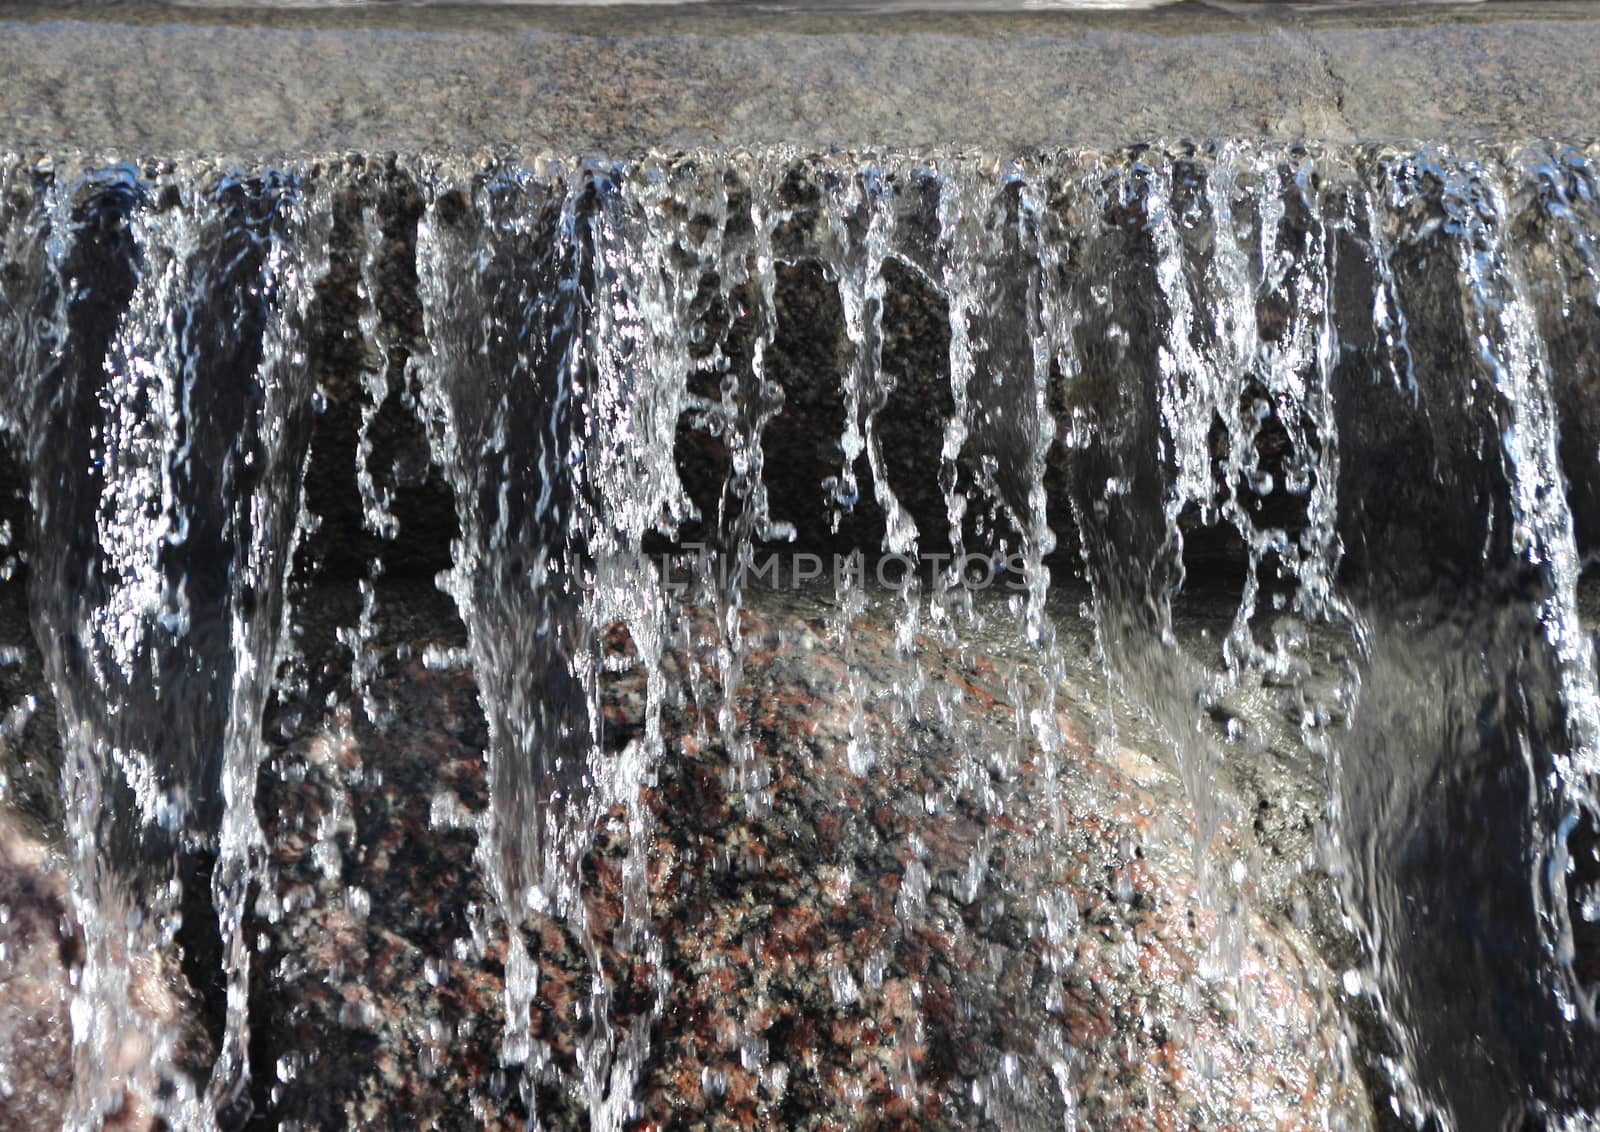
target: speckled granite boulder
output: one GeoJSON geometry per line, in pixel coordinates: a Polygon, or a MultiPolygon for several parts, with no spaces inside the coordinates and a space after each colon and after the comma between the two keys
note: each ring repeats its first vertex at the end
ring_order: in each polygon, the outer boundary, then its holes
{"type": "MultiPolygon", "coordinates": [[[[1293,928],[1252,919],[1237,984],[1207,966],[1207,916],[1193,891],[1191,818],[1175,774],[1129,743],[1103,757],[1086,740],[1091,723],[1062,706],[1060,755],[1046,758],[1019,712],[1038,686],[1025,658],[971,655],[918,638],[910,656],[897,655],[892,623],[867,617],[852,625],[847,656],[820,607],[773,602],[743,616],[749,646],[737,712],[772,780],[770,813],[752,819],[729,789],[729,753],[690,690],[715,685],[713,623],[701,616],[664,661],[674,694],[664,717],[666,756],[646,797],[655,822],[647,875],[660,965],[616,945],[628,827],[620,811],[601,820],[584,866],[589,915],[612,988],[609,1019],[618,1031],[649,1025],[650,1051],[624,1124],[630,1128],[1061,1128],[1074,1112],[1081,1128],[1366,1128],[1371,1114],[1346,1061],[1334,980],[1293,928]],[[872,741],[878,760],[863,776],[852,773],[845,755],[851,731],[872,741]],[[917,692],[886,694],[907,673],[921,673],[917,692]],[[852,676],[873,692],[853,707],[852,676]]],[[[290,1127],[521,1127],[530,1093],[546,1128],[588,1128],[587,1111],[558,1085],[525,1091],[498,1063],[505,947],[473,863],[473,836],[430,823],[436,793],[475,811],[485,806],[484,724],[470,673],[425,666],[420,638],[390,656],[374,689],[390,709],[383,731],[342,703],[283,746],[265,773],[260,806],[274,850],[273,921],[256,925],[266,943],[254,1010],[260,1116],[290,1127]]],[[[571,1070],[590,970],[570,929],[553,919],[532,924],[524,938],[541,971],[531,1027],[558,1069],[571,1070]]],[[[606,746],[619,751],[642,731],[643,679],[619,630],[603,689],[606,746]]]]}

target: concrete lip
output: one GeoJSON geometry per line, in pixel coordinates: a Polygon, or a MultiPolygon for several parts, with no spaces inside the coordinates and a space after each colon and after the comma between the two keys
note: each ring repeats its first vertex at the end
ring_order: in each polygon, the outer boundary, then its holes
{"type": "Polygon", "coordinates": [[[760,11],[737,5],[597,7],[440,7],[222,8],[148,4],[0,5],[0,149],[175,156],[198,153],[259,158],[344,151],[436,153],[506,145],[618,156],[654,149],[791,145],[813,148],[973,148],[999,153],[1072,144],[1099,147],[1229,137],[1282,141],[1432,143],[1593,136],[1600,19],[1587,2],[1551,1],[1301,12],[1292,8],[1181,5],[1140,12],[958,12],[760,11]]]}

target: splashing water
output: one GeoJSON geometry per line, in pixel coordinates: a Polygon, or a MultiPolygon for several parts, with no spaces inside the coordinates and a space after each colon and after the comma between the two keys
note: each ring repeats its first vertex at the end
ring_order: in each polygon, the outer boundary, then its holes
{"type": "MultiPolygon", "coordinates": [[[[1222,995],[1240,1026],[1269,1044],[1282,1013],[1259,979],[1262,924],[1314,889],[1326,897],[1324,957],[1341,971],[1343,1067],[1385,1112],[1416,1127],[1593,1126],[1600,980],[1600,698],[1584,570],[1600,527],[1594,344],[1600,331],[1600,211],[1590,154],[1562,148],[1329,152],[1228,143],[1201,148],[1037,155],[694,153],[613,162],[554,154],[236,169],[203,163],[135,167],[0,160],[0,410],[20,494],[3,537],[32,631],[8,622],[4,667],[23,673],[36,649],[42,687],[7,680],[3,798],[54,820],[68,852],[75,931],[70,1128],[142,1112],[180,1129],[238,1125],[264,1097],[254,1004],[265,991],[253,933],[288,916],[275,870],[284,830],[315,823],[354,916],[367,905],[339,870],[335,815],[258,813],[272,727],[337,706],[317,632],[327,620],[365,724],[402,734],[409,720],[381,688],[397,652],[383,625],[406,573],[432,575],[459,617],[464,645],[429,645],[424,667],[469,676],[485,723],[485,798],[439,771],[428,836],[469,839],[479,891],[450,950],[500,964],[494,1084],[471,1104],[511,1106],[531,1127],[633,1128],[646,1122],[674,975],[653,903],[664,871],[768,859],[759,837],[685,865],[658,799],[677,742],[724,749],[728,828],[772,829],[791,767],[774,757],[775,707],[751,682],[776,649],[761,617],[785,585],[818,601],[850,779],[937,814],[970,808],[959,870],[941,880],[932,824],[889,845],[896,920],[906,931],[948,893],[970,910],[1078,851],[1076,712],[1112,760],[1145,735],[1182,781],[1205,956],[1181,988],[1187,1013],[1222,995]],[[1247,797],[1275,763],[1305,765],[1320,791],[1299,858],[1275,863],[1247,797]],[[998,668],[1014,723],[1005,744],[983,746],[928,651],[998,668]],[[46,699],[59,725],[59,797],[42,801],[20,752],[46,699]],[[896,778],[941,728],[970,735],[932,783],[896,778]],[[579,969],[569,1043],[547,1021],[557,954],[579,969]],[[145,987],[190,984],[209,1032],[198,1037],[145,987]],[[619,724],[614,687],[637,675],[639,727],[619,724]],[[1025,782],[1038,824],[1023,829],[1006,806],[1025,782]],[[889,652],[865,646],[873,617],[893,622],[889,652]],[[355,605],[316,609],[341,584],[355,605]],[[597,863],[596,830],[620,847],[597,863]]],[[[1059,983],[1084,922],[1067,892],[1035,896],[1053,989],[1037,991],[1051,1023],[961,1073],[960,1102],[1001,1128],[1080,1127],[1096,1070],[1073,1039],[1059,983]]],[[[901,986],[885,1088],[907,1105],[927,1092],[935,991],[827,953],[823,982],[839,1010],[901,986]]],[[[735,1021],[743,1071],[780,1092],[793,1068],[772,1063],[765,1001],[735,1021]]],[[[844,847],[800,883],[848,886],[867,855],[844,847]]],[[[694,1088],[721,1102],[731,1078],[709,1066],[694,1088]]]]}

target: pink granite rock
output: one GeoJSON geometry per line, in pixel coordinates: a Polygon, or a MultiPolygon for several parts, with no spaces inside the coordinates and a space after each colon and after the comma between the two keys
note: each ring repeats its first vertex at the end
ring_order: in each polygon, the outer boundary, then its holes
{"type": "MultiPolygon", "coordinates": [[[[0,1128],[25,1132],[60,1129],[68,1107],[73,1081],[71,1008],[75,965],[81,962],[82,938],[72,913],[64,862],[18,815],[0,806],[0,1008],[0,1128]]],[[[196,1071],[204,1061],[204,1042],[190,995],[174,957],[135,956],[129,958],[131,1007],[142,1015],[142,1025],[112,1036],[96,1083],[107,1091],[113,1106],[105,1126],[122,1132],[163,1127],[155,1110],[155,1085],[148,1080],[149,1046],[141,1032],[174,1035],[187,1063],[181,1071],[196,1071]]]]}
{"type": "MultiPolygon", "coordinates": [[[[1328,970],[1292,927],[1250,916],[1238,980],[1209,970],[1209,917],[1192,883],[1191,816],[1175,775],[1150,754],[1126,745],[1106,758],[1085,741],[1087,721],[1061,711],[1062,750],[1047,758],[1018,708],[1033,702],[1039,679],[1024,661],[947,652],[924,638],[900,656],[890,626],[868,619],[852,625],[847,655],[820,616],[776,607],[743,619],[747,650],[736,717],[772,780],[765,814],[747,814],[709,701],[697,705],[693,689],[715,687],[715,639],[705,616],[663,661],[673,696],[664,718],[665,756],[645,797],[654,821],[647,866],[654,952],[618,939],[628,832],[622,811],[602,815],[583,866],[588,916],[612,990],[607,1018],[616,1034],[647,1026],[649,1051],[626,1112],[628,1128],[1059,1128],[1071,1112],[1089,1128],[1364,1128],[1371,1117],[1343,1051],[1343,1026],[1328,970]],[[876,764],[853,774],[846,754],[852,736],[872,743],[876,764]],[[859,702],[843,692],[854,674],[878,692],[859,702]],[[884,693],[912,670],[922,674],[915,694],[884,693]]],[[[392,709],[387,730],[373,729],[346,705],[282,752],[262,786],[279,906],[254,1009],[273,1115],[293,1125],[519,1126],[530,1095],[546,1128],[590,1127],[575,1081],[591,969],[570,925],[534,918],[523,936],[541,971],[530,1024],[551,1069],[530,1089],[496,1064],[503,1017],[504,938],[473,862],[473,835],[430,824],[436,794],[472,813],[487,805],[482,756],[485,734],[470,672],[429,669],[417,649],[389,665],[376,690],[392,709]]],[[[606,748],[619,753],[643,734],[643,678],[619,629],[603,691],[606,748]]]]}

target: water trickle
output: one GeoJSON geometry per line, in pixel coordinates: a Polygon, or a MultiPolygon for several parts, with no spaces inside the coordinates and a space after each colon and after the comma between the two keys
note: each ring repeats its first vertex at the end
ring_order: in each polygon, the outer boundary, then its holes
{"type": "Polygon", "coordinates": [[[506,951],[502,1061],[540,1071],[544,1060],[529,1031],[529,1016],[539,977],[522,929],[529,915],[553,911],[586,935],[587,917],[577,886],[570,833],[582,823],[593,784],[584,782],[591,722],[577,654],[587,646],[578,620],[574,541],[580,360],[583,342],[581,275],[587,257],[590,179],[574,164],[551,160],[529,169],[491,170],[482,175],[438,172],[418,234],[419,288],[430,354],[415,359],[435,457],[454,493],[459,529],[452,570],[440,580],[459,608],[489,730],[489,806],[469,823],[478,838],[477,860],[491,889],[506,951]]]}
{"type": "Polygon", "coordinates": [[[825,259],[838,290],[851,355],[843,374],[841,397],[846,415],[841,444],[845,462],[832,487],[839,507],[852,507],[859,498],[858,464],[865,453],[876,499],[886,517],[885,550],[900,555],[913,551],[918,533],[914,521],[899,503],[890,484],[874,422],[893,390],[882,369],[883,306],[886,294],[885,267],[895,241],[897,171],[875,165],[847,166],[820,169],[824,187],[822,206],[832,240],[831,254],[825,259]]]}

